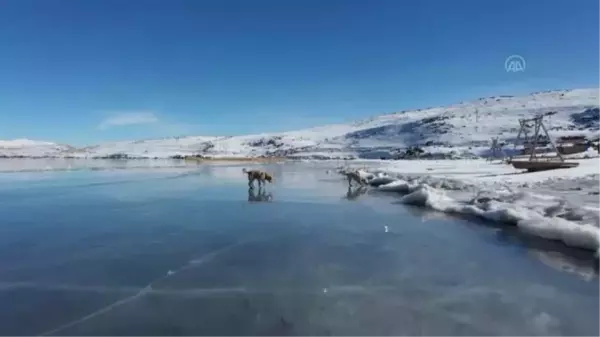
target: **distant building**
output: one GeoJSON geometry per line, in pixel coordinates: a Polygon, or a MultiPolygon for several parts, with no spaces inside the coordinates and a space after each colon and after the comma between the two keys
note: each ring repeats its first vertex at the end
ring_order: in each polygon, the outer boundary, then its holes
{"type": "Polygon", "coordinates": [[[593,146],[593,143],[591,141],[587,140],[585,136],[581,136],[577,135],[578,136],[565,136],[558,138],[557,143],[557,148],[560,153],[565,155],[579,153],[587,151],[589,147],[593,146]]]}

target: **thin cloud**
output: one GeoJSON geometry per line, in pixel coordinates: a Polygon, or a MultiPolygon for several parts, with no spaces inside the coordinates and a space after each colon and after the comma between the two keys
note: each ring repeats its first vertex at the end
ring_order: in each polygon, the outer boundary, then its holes
{"type": "Polygon", "coordinates": [[[151,112],[123,112],[118,114],[111,117],[105,119],[98,125],[98,129],[103,130],[113,127],[118,126],[134,125],[147,124],[151,124],[158,123],[159,119],[151,112]]]}

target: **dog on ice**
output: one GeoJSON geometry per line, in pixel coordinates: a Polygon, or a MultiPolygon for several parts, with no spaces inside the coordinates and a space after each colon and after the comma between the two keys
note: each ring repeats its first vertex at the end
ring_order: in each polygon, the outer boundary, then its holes
{"type": "Polygon", "coordinates": [[[365,186],[369,184],[368,183],[366,179],[362,177],[358,171],[346,171],[348,172],[344,172],[341,174],[345,175],[348,181],[349,187],[351,187],[353,181],[357,183],[361,186],[365,186]]]}
{"type": "Polygon", "coordinates": [[[253,184],[255,180],[259,182],[258,183],[259,187],[261,187],[267,182],[272,183],[274,179],[273,178],[270,174],[264,171],[258,170],[246,170],[245,167],[242,171],[246,174],[247,174],[248,180],[248,185],[251,189],[254,185],[253,184]]]}

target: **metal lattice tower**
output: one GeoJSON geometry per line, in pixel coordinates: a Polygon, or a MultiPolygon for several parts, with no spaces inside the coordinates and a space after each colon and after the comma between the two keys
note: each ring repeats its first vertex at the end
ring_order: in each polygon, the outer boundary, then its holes
{"type": "Polygon", "coordinates": [[[494,159],[499,157],[503,159],[506,157],[506,156],[499,141],[499,137],[494,137],[490,140],[492,140],[491,148],[490,149],[492,153],[490,157],[488,157],[489,162],[490,161],[494,159]]]}
{"type": "Polygon", "coordinates": [[[533,122],[534,132],[532,139],[533,142],[530,149],[531,153],[528,161],[533,161],[539,159],[536,156],[536,150],[538,145],[538,141],[540,136],[540,131],[543,131],[553,149],[562,163],[564,159],[558,150],[548,132],[548,131],[543,122],[543,117],[552,115],[556,112],[550,112],[548,113],[542,114],[530,119],[519,119],[520,129],[514,144],[515,151],[518,143],[521,138],[521,134],[523,134],[525,138],[525,144],[530,144],[528,136],[528,128],[531,127],[528,123],[533,122]]]}

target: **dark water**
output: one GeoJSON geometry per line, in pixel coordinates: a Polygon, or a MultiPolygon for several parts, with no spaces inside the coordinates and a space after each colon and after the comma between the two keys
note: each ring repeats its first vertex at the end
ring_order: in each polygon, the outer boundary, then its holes
{"type": "Polygon", "coordinates": [[[0,335],[294,335],[482,335],[598,335],[598,278],[590,264],[549,248],[529,244],[505,231],[394,204],[391,196],[366,194],[347,197],[345,181],[323,169],[297,164],[269,166],[277,180],[263,194],[248,190],[240,166],[203,166],[193,169],[6,173],[0,179],[0,335]]]}

